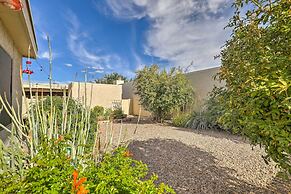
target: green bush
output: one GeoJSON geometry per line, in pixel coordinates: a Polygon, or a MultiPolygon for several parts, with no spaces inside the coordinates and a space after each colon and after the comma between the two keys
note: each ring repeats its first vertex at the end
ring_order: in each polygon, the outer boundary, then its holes
{"type": "Polygon", "coordinates": [[[290,12],[291,0],[278,0],[274,1],[260,0],[256,1],[238,0],[235,3],[236,12],[229,25],[234,30],[231,39],[227,41],[225,46],[221,53],[222,66],[219,75],[220,79],[226,82],[226,87],[223,100],[221,102],[225,111],[219,119],[220,123],[248,137],[253,144],[263,145],[267,154],[266,161],[273,159],[287,174],[291,175],[291,77],[291,16],[290,12]]]}
{"type": "Polygon", "coordinates": [[[174,193],[174,191],[163,183],[156,186],[154,182],[158,178],[154,176],[145,179],[148,170],[145,164],[139,161],[132,159],[130,154],[126,149],[121,147],[115,150],[113,153],[104,155],[103,159],[98,163],[93,162],[90,158],[86,159],[86,165],[78,165],[78,161],[73,158],[68,157],[67,150],[67,140],[60,138],[47,143],[42,144],[39,153],[33,158],[32,163],[25,171],[22,175],[16,173],[10,174],[12,173],[1,174],[0,189],[0,193],[72,193],[73,181],[73,176],[74,169],[78,169],[80,177],[86,178],[86,180],[83,184],[84,188],[92,193],[100,193],[104,194],[119,193],[155,193],[159,194],[166,193],[174,193]]]}
{"type": "Polygon", "coordinates": [[[112,113],[112,117],[115,119],[121,119],[126,118],[126,113],[125,115],[122,109],[122,108],[117,108],[113,110],[112,113]]]}
{"type": "Polygon", "coordinates": [[[121,147],[114,152],[110,154],[106,154],[101,163],[96,167],[93,163],[89,168],[84,174],[88,179],[88,187],[91,192],[108,194],[115,193],[174,193],[174,191],[163,183],[157,186],[153,183],[157,180],[157,176],[153,176],[149,178],[150,179],[145,178],[148,170],[146,165],[139,161],[137,161],[131,158],[129,153],[126,149],[121,147]]]}
{"type": "Polygon", "coordinates": [[[157,65],[153,65],[138,71],[134,82],[138,94],[140,98],[141,105],[148,111],[152,112],[156,120],[160,122],[167,118],[173,111],[185,106],[192,102],[194,97],[193,93],[193,89],[183,73],[180,69],[173,68],[169,71],[164,70],[160,70],[157,65]]]}
{"type": "Polygon", "coordinates": [[[100,106],[95,106],[91,111],[90,116],[90,120],[91,124],[96,125],[97,123],[97,121],[106,119],[105,116],[105,111],[104,107],[100,106]]]}
{"type": "Polygon", "coordinates": [[[177,115],[173,116],[172,120],[172,124],[177,127],[186,127],[186,125],[190,119],[191,117],[192,116],[188,113],[178,113],[180,114],[175,114],[177,115]]]}
{"type": "Polygon", "coordinates": [[[228,129],[219,124],[219,118],[223,115],[224,111],[224,107],[221,102],[222,101],[224,100],[225,89],[223,88],[219,88],[215,87],[208,95],[208,98],[204,105],[202,106],[200,111],[195,111],[190,115],[188,120],[185,126],[193,129],[197,129],[208,130],[206,129],[215,130],[223,130],[228,131],[228,129]]]}

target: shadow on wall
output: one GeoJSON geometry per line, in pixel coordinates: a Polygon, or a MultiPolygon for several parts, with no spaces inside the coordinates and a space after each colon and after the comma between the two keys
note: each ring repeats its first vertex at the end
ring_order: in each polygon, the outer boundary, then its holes
{"type": "Polygon", "coordinates": [[[195,95],[195,101],[194,110],[199,111],[202,106],[207,98],[208,98],[208,94],[213,90],[214,86],[221,87],[225,86],[225,83],[214,80],[214,78],[219,71],[221,67],[213,67],[215,68],[211,68],[203,70],[186,73],[185,75],[194,89],[195,95]]]}
{"type": "Polygon", "coordinates": [[[131,99],[130,105],[129,108],[129,114],[132,115],[136,116],[140,114],[141,117],[150,117],[151,115],[151,113],[145,110],[140,104],[139,100],[139,96],[136,94],[135,93],[136,91],[134,87],[133,82],[128,82],[124,84],[123,83],[122,90],[122,99],[131,99]]]}

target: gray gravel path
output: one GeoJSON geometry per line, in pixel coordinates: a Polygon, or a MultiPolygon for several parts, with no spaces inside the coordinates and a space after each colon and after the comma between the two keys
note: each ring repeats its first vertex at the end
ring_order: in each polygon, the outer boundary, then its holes
{"type": "MultiPolygon", "coordinates": [[[[196,131],[157,124],[140,124],[134,135],[136,124],[122,124],[122,140],[132,142],[129,149],[133,150],[136,159],[139,159],[148,164],[150,171],[157,172],[160,178],[171,185],[177,182],[181,185],[175,187],[178,193],[213,193],[206,188],[213,188],[219,191],[220,186],[229,186],[236,189],[228,190],[220,190],[224,193],[289,193],[286,191],[291,191],[291,186],[290,182],[283,182],[275,176],[278,171],[273,163],[267,165],[261,157],[265,152],[257,146],[253,147],[245,140],[240,137],[229,134],[225,132],[211,131],[196,131]],[[183,173],[184,180],[182,177],[179,183],[179,172],[183,173]],[[167,168],[162,168],[170,162],[166,161],[171,161],[167,168]],[[177,176],[175,181],[172,176],[177,176]],[[193,185],[198,182],[198,187],[193,185]],[[164,172],[172,173],[171,175],[164,172]],[[221,184],[224,182],[228,184],[221,184]]],[[[120,124],[114,124],[114,135],[116,139],[120,131],[120,124]]]]}

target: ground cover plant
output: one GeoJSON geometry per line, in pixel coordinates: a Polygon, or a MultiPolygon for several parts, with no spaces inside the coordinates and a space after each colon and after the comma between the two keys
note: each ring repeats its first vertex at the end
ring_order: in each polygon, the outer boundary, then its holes
{"type": "Polygon", "coordinates": [[[0,174],[1,179],[0,188],[0,193],[74,193],[83,194],[91,192],[94,193],[149,193],[174,193],[173,190],[164,184],[157,185],[153,182],[158,178],[155,176],[145,180],[147,173],[147,166],[141,162],[131,159],[131,153],[124,147],[117,148],[114,152],[105,154],[100,162],[96,163],[91,160],[85,160],[85,166],[72,159],[67,152],[68,142],[66,138],[58,138],[51,141],[45,142],[40,146],[39,152],[33,159],[31,163],[31,167],[26,168],[21,175],[17,172],[8,172],[0,174]]]}
{"type": "Polygon", "coordinates": [[[233,27],[233,33],[231,39],[227,41],[225,46],[221,53],[222,66],[219,75],[219,79],[226,82],[226,87],[221,95],[223,96],[221,103],[225,110],[218,120],[224,126],[242,134],[248,137],[253,144],[263,145],[267,154],[265,157],[266,163],[270,158],[274,161],[285,171],[285,175],[291,175],[291,66],[291,0],[261,0],[257,1],[241,0],[237,0],[234,5],[236,10],[234,17],[230,20],[229,27],[233,27]]]}
{"type": "Polygon", "coordinates": [[[152,112],[156,120],[161,121],[172,115],[170,114],[177,109],[182,109],[184,108],[193,101],[194,94],[193,89],[190,85],[188,81],[183,73],[180,69],[173,68],[168,71],[164,70],[160,70],[157,65],[153,65],[138,71],[134,82],[137,92],[140,98],[140,102],[143,107],[148,111],[152,112]]]}

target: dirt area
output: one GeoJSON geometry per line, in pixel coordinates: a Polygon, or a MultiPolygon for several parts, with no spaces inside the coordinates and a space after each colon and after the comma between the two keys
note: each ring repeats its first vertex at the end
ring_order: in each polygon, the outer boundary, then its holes
{"type": "Polygon", "coordinates": [[[287,193],[291,191],[291,182],[283,181],[275,176],[278,171],[273,163],[267,165],[261,157],[265,152],[257,146],[253,147],[245,140],[241,137],[235,136],[225,132],[211,131],[200,131],[161,125],[144,123],[139,125],[135,134],[136,124],[123,124],[121,129],[121,124],[114,124],[113,130],[114,132],[114,143],[120,134],[122,134],[122,141],[130,142],[129,148],[133,153],[134,158],[142,161],[148,165],[150,173],[156,173],[159,177],[159,181],[165,182],[173,187],[177,193],[276,193],[287,193]]]}

